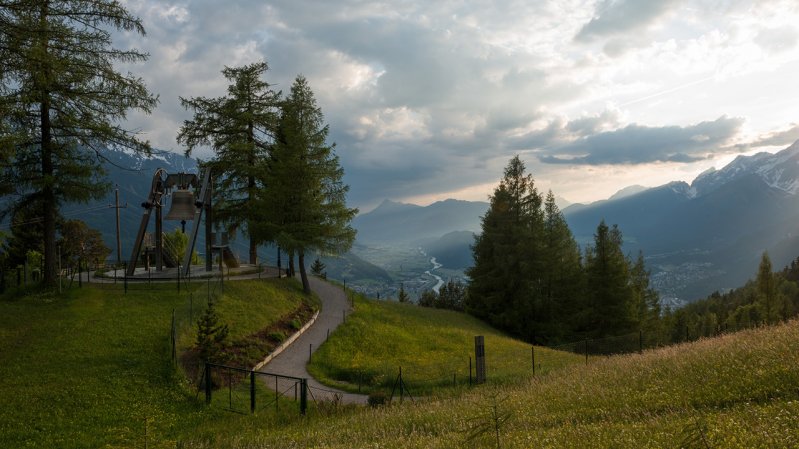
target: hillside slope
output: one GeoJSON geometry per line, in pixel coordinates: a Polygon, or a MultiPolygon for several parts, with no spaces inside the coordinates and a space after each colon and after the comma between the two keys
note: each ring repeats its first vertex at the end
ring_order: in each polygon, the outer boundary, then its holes
{"type": "Polygon", "coordinates": [[[200,448],[220,447],[243,448],[314,447],[337,448],[369,447],[406,448],[498,447],[497,438],[502,448],[664,448],[679,447],[752,448],[799,447],[799,338],[799,322],[793,321],[788,324],[737,333],[645,353],[599,359],[586,366],[577,365],[511,386],[476,388],[461,397],[432,400],[395,407],[361,410],[277,431],[250,430],[225,436],[218,433],[210,444],[206,436],[188,442],[185,447],[200,448]],[[508,418],[495,427],[492,416],[508,418]]]}

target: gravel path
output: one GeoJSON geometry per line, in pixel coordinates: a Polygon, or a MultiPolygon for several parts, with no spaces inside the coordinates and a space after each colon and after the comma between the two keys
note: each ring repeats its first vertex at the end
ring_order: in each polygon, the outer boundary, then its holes
{"type": "MultiPolygon", "coordinates": [[[[309,400],[332,400],[336,395],[340,396],[342,402],[348,404],[367,404],[367,396],[345,392],[323,385],[314,379],[308,372],[306,368],[310,353],[314,352],[326,339],[329,332],[333,332],[351,311],[345,292],[340,288],[320,279],[310,276],[309,279],[312,291],[318,295],[322,303],[321,311],[315,323],[311,326],[295,341],[260,370],[266,372],[304,378],[308,378],[309,400]]],[[[293,390],[293,383],[285,382],[285,385],[278,385],[279,390],[293,390]]],[[[270,388],[274,389],[274,385],[272,380],[266,382],[270,388]]]]}

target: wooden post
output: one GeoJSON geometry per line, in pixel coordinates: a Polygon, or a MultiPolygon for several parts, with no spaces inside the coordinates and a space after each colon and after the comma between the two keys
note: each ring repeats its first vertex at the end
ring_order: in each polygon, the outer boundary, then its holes
{"type": "Polygon", "coordinates": [[[476,384],[483,384],[486,380],[485,352],[484,336],[475,336],[475,349],[476,371],[476,384]]]}
{"type": "Polygon", "coordinates": [[[250,371],[250,403],[251,413],[255,413],[256,401],[256,392],[255,375],[255,371],[250,371]]]}

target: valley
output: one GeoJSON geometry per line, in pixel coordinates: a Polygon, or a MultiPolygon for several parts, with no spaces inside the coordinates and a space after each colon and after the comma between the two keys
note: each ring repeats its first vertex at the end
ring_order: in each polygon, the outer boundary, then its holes
{"type": "MultiPolygon", "coordinates": [[[[357,277],[346,279],[347,286],[367,296],[384,299],[396,299],[401,285],[414,301],[426,290],[437,290],[445,282],[451,279],[465,283],[464,269],[446,267],[436,261],[435,257],[428,254],[423,248],[409,244],[400,244],[380,246],[368,246],[359,244],[354,246],[351,252],[359,258],[384,270],[388,275],[389,279],[377,279],[365,277],[357,277]]],[[[336,264],[337,260],[325,259],[327,264],[336,264]]]]}

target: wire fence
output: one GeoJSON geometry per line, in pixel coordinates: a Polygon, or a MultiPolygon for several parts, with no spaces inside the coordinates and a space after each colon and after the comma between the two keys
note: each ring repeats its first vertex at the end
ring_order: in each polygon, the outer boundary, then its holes
{"type": "Polygon", "coordinates": [[[210,363],[205,363],[202,373],[201,384],[205,397],[205,401],[209,406],[239,413],[254,413],[265,410],[280,413],[281,409],[288,410],[295,407],[303,415],[307,413],[309,392],[307,379],[210,363]]]}
{"type": "MultiPolygon", "coordinates": [[[[591,363],[611,355],[637,353],[663,345],[657,336],[648,336],[641,331],[623,335],[581,340],[549,347],[535,346],[522,347],[495,342],[490,336],[486,338],[485,351],[486,381],[490,383],[499,384],[517,381],[526,377],[539,376],[565,367],[591,363]]],[[[340,382],[339,386],[354,393],[369,394],[386,394],[386,401],[411,399],[434,394],[442,389],[463,389],[477,385],[477,362],[474,353],[459,356],[447,355],[445,360],[422,362],[415,360],[403,365],[389,364],[379,366],[339,368],[336,372],[327,374],[340,382]]]]}

